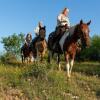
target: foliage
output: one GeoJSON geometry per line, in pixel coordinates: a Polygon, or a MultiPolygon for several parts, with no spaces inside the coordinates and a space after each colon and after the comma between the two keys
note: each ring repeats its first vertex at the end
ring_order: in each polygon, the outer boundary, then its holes
{"type": "Polygon", "coordinates": [[[17,96],[17,100],[58,100],[99,100],[100,96],[100,79],[97,75],[98,73],[99,75],[98,70],[100,70],[100,63],[96,62],[76,63],[74,67],[74,70],[72,74],[71,79],[68,79],[66,75],[66,71],[59,71],[56,69],[51,69],[53,68],[52,66],[54,66],[56,67],[57,65],[53,63],[48,67],[48,64],[44,63],[32,64],[26,65],[19,62],[15,63],[15,66],[14,66],[6,64],[5,65],[0,63],[0,88],[0,98],[3,100],[6,95],[7,99],[12,98],[10,97],[14,96],[13,98],[14,100],[17,96]],[[94,69],[94,67],[96,67],[95,71],[94,69]],[[89,74],[88,76],[88,72],[89,74]],[[51,65],[51,68],[50,67],[51,65]],[[95,75],[94,73],[95,72],[95,75]]]}
{"type": "Polygon", "coordinates": [[[23,77],[28,77],[33,76],[35,78],[41,78],[41,79],[45,77],[43,76],[46,76],[48,69],[47,71],[47,67],[46,64],[44,64],[40,63],[42,64],[37,65],[39,64],[32,64],[34,65],[30,66],[30,69],[24,71],[26,72],[23,73],[23,77]]]}
{"type": "Polygon", "coordinates": [[[21,33],[17,35],[15,32],[13,35],[7,37],[3,37],[1,42],[4,46],[4,48],[8,54],[9,53],[12,54],[16,56],[19,55],[20,51],[20,48],[24,41],[24,35],[25,34],[21,33]]]}
{"type": "Polygon", "coordinates": [[[80,52],[81,53],[77,55],[77,58],[80,60],[93,60],[98,61],[96,60],[100,61],[100,36],[96,35],[94,35],[91,39],[91,46],[90,47],[85,49],[80,52]]]}

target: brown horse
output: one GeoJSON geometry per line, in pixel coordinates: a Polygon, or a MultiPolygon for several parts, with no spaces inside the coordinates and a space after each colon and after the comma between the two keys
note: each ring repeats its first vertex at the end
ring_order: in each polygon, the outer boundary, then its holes
{"type": "Polygon", "coordinates": [[[50,36],[48,39],[48,44],[49,52],[48,60],[50,63],[50,57],[53,52],[58,54],[58,62],[59,70],[61,70],[60,61],[60,54],[61,54],[63,53],[65,57],[66,65],[67,73],[68,77],[70,77],[72,69],[74,62],[75,57],[77,49],[78,49],[78,45],[77,44],[79,39],[81,41],[82,47],[88,47],[90,44],[89,32],[89,28],[88,26],[90,25],[91,21],[90,21],[87,23],[83,23],[82,19],[80,22],[80,23],[69,29],[69,31],[64,33],[59,42],[59,46],[60,46],[59,52],[55,52],[57,51],[51,48],[53,48],[53,44],[52,46],[50,45],[49,45],[51,41],[52,43],[52,39],[50,36]]]}
{"type": "Polygon", "coordinates": [[[28,63],[32,62],[32,59],[33,55],[31,50],[28,44],[29,43],[24,42],[26,43],[21,47],[21,54],[22,62],[23,64],[26,60],[27,62],[28,63]]]}
{"type": "Polygon", "coordinates": [[[46,32],[45,25],[44,27],[40,27],[39,31],[39,35],[36,40],[34,44],[32,41],[32,45],[33,57],[37,59],[35,60],[38,60],[40,56],[40,60],[42,61],[46,51],[47,47],[46,39],[45,38],[46,32]]]}
{"type": "Polygon", "coordinates": [[[42,61],[47,49],[47,44],[45,40],[44,38],[44,40],[36,42],[35,46],[37,54],[37,60],[40,55],[41,60],[40,58],[40,61],[42,61]]]}

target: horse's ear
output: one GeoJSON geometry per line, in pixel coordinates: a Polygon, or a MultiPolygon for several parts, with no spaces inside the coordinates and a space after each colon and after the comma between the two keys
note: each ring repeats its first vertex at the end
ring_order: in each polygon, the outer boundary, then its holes
{"type": "Polygon", "coordinates": [[[87,23],[88,26],[89,24],[90,26],[91,20],[87,23]]]}
{"type": "Polygon", "coordinates": [[[83,20],[81,18],[80,23],[81,24],[83,24],[83,20]]]}

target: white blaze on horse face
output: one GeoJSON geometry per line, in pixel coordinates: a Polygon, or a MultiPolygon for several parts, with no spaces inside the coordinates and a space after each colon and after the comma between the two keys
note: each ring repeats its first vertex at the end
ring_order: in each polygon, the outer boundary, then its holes
{"type": "Polygon", "coordinates": [[[85,33],[88,34],[88,29],[87,30],[86,28],[85,33]]]}
{"type": "Polygon", "coordinates": [[[68,77],[70,77],[70,71],[69,73],[70,67],[69,62],[66,63],[67,73],[68,77]]]}

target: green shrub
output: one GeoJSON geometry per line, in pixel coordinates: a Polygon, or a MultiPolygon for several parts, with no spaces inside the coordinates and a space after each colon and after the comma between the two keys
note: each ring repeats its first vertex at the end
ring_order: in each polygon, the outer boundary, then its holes
{"type": "Polygon", "coordinates": [[[10,64],[11,63],[16,61],[17,60],[15,56],[16,55],[14,55],[10,53],[6,53],[0,56],[0,58],[1,62],[4,63],[10,64]]]}
{"type": "Polygon", "coordinates": [[[24,77],[30,77],[31,76],[37,78],[44,78],[46,76],[47,72],[47,66],[46,68],[45,64],[33,64],[33,66],[32,64],[28,70],[27,68],[23,74],[24,77]]]}

